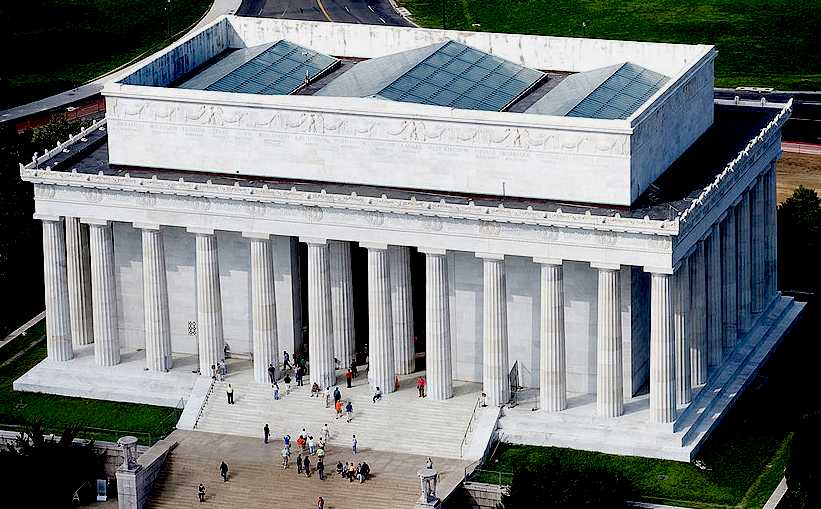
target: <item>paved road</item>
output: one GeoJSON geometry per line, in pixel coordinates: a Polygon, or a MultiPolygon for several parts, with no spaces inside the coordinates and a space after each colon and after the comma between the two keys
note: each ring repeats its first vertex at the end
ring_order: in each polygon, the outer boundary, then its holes
{"type": "Polygon", "coordinates": [[[237,12],[238,15],[247,16],[296,19],[353,23],[373,24],[377,25],[381,24],[399,26],[412,26],[409,22],[396,12],[388,0],[244,0],[237,12]]]}

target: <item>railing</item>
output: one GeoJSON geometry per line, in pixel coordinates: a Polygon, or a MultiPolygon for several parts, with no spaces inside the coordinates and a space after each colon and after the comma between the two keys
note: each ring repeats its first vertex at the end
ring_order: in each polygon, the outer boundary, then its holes
{"type": "MultiPolygon", "coordinates": [[[[123,436],[128,435],[143,439],[144,443],[140,445],[152,446],[158,440],[162,439],[161,435],[155,435],[149,432],[145,432],[130,430],[90,427],[84,426],[77,432],[76,438],[86,440],[100,440],[110,442],[115,442],[123,436]]],[[[58,427],[43,427],[43,431],[47,438],[58,439],[63,430],[58,427]]],[[[27,426],[19,424],[0,424],[0,429],[25,433],[27,426]]]]}
{"type": "Polygon", "coordinates": [[[196,428],[205,408],[210,397],[213,393],[215,382],[216,380],[212,378],[210,382],[208,391],[199,409],[192,429],[196,429],[196,428]]]}
{"type": "Polygon", "coordinates": [[[466,443],[468,435],[473,431],[474,419],[482,396],[478,396],[474,405],[470,419],[463,436],[463,438],[460,444],[460,457],[464,457],[463,449],[466,443]]]}
{"type": "Polygon", "coordinates": [[[105,118],[94,123],[90,126],[81,130],[76,134],[71,136],[64,142],[58,141],[55,147],[47,151],[42,155],[38,156],[38,153],[35,153],[31,162],[24,166],[21,164],[21,169],[34,169],[39,167],[39,165],[47,161],[57,154],[64,150],[68,150],[69,146],[82,139],[98,129],[105,130],[106,120],[105,118]]]}
{"type": "Polygon", "coordinates": [[[490,484],[495,484],[501,486],[508,486],[512,483],[513,473],[488,470],[477,468],[470,475],[469,482],[474,482],[490,484]]]}

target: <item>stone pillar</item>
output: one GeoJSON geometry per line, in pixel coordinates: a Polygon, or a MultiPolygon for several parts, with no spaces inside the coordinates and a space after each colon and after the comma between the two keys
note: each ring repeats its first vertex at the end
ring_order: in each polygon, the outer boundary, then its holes
{"type": "Polygon", "coordinates": [[[92,285],[92,300],[95,362],[101,366],[113,366],[120,362],[119,330],[116,293],[114,250],[112,227],[110,221],[100,220],[83,220],[89,223],[92,285]]]}
{"type": "Polygon", "coordinates": [[[361,243],[359,245],[368,249],[368,308],[370,321],[369,326],[369,381],[372,388],[378,387],[385,393],[394,392],[395,371],[394,350],[389,260],[386,244],[372,243],[361,243]]]}
{"type": "Polygon", "coordinates": [[[251,310],[254,378],[257,383],[264,384],[270,384],[268,369],[269,365],[273,364],[276,378],[278,374],[279,354],[276,301],[273,264],[274,263],[273,248],[268,234],[251,233],[246,232],[242,235],[250,240],[251,296],[251,310]]]}
{"type": "Polygon", "coordinates": [[[202,376],[211,376],[211,366],[224,359],[224,337],[217,242],[214,230],[206,229],[193,229],[189,228],[188,232],[196,234],[196,296],[197,308],[199,368],[202,376]]]}
{"type": "Polygon", "coordinates": [[[410,258],[410,248],[405,246],[390,246],[388,251],[390,258],[389,262],[391,282],[391,293],[395,370],[397,374],[409,374],[415,372],[414,323],[413,319],[412,292],[410,258]]]}
{"type": "Polygon", "coordinates": [[[533,259],[536,263],[540,264],[540,287],[541,291],[540,300],[540,409],[550,412],[565,410],[567,406],[566,375],[566,351],[564,321],[563,277],[562,261],[549,259],[533,259]]]}
{"type": "Polygon", "coordinates": [[[351,248],[349,242],[337,241],[329,241],[330,261],[330,271],[334,347],[334,357],[339,360],[342,368],[347,369],[355,357],[355,335],[351,262],[351,248]]]}
{"type": "Polygon", "coordinates": [[[425,254],[426,272],[426,298],[425,303],[426,317],[426,359],[427,397],[434,400],[443,400],[453,397],[453,383],[450,326],[449,290],[446,251],[442,250],[419,248],[425,254]]]}
{"type": "Polygon", "coordinates": [[[146,367],[153,371],[166,371],[172,368],[173,363],[171,346],[169,302],[163,239],[161,230],[159,225],[134,225],[142,230],[143,289],[146,367]]]}
{"type": "Polygon", "coordinates": [[[506,304],[506,281],[504,257],[500,255],[480,254],[475,255],[483,259],[483,391],[487,396],[486,403],[491,406],[501,406],[507,404],[510,398],[507,315],[506,304]]]}
{"type": "Polygon", "coordinates": [[[701,240],[697,244],[689,262],[691,278],[690,313],[691,334],[690,355],[691,379],[692,384],[698,386],[707,383],[708,373],[707,322],[706,317],[707,310],[705,241],[701,240]]]}
{"type": "Polygon", "coordinates": [[[66,255],[68,294],[71,322],[71,335],[74,345],[85,345],[93,342],[93,332],[91,290],[91,276],[88,226],[81,223],[78,217],[65,217],[66,255]]]}
{"type": "Polygon", "coordinates": [[[777,240],[777,176],[775,164],[772,167],[765,175],[766,179],[765,213],[766,223],[766,252],[767,256],[765,264],[766,277],[766,300],[768,301],[774,297],[778,290],[777,240]]]}
{"type": "Polygon", "coordinates": [[[600,417],[615,417],[623,414],[623,371],[622,348],[620,288],[620,267],[616,265],[590,265],[598,270],[597,337],[597,412],[600,417]]]}
{"type": "Polygon", "coordinates": [[[721,250],[722,278],[722,321],[723,325],[722,344],[722,351],[725,356],[734,349],[738,336],[737,313],[737,289],[736,285],[737,271],[737,259],[735,213],[731,207],[721,225],[721,250]]]}
{"type": "Polygon", "coordinates": [[[751,307],[752,289],[752,278],[751,267],[752,263],[750,222],[751,218],[750,207],[750,191],[743,193],[740,201],[736,208],[737,252],[737,320],[740,338],[747,333],[752,325],[752,311],[751,307]]]}
{"type": "Polygon", "coordinates": [[[676,387],[676,401],[680,404],[685,404],[690,402],[692,398],[691,355],[691,327],[689,322],[692,317],[689,313],[690,305],[690,283],[688,258],[684,258],[675,272],[674,281],[675,287],[673,298],[674,331],[675,337],[675,355],[676,367],[675,371],[676,387]]]}
{"type": "Polygon", "coordinates": [[[329,250],[327,242],[323,239],[307,238],[299,238],[308,245],[308,317],[310,377],[311,383],[317,383],[322,389],[336,384],[336,375],[334,363],[334,349],[329,250]]]}
{"type": "Polygon", "coordinates": [[[717,223],[712,226],[710,235],[706,240],[705,249],[706,262],[707,302],[707,335],[708,357],[708,367],[713,370],[721,364],[722,356],[722,285],[721,262],[721,247],[719,226],[717,223]]]}
{"type": "Polygon", "coordinates": [[[35,214],[34,218],[42,221],[42,226],[46,320],[47,355],[49,360],[56,361],[67,361],[73,358],[68,290],[66,264],[65,236],[63,222],[59,216],[50,216],[35,214]]]}
{"type": "Polygon", "coordinates": [[[752,294],[751,307],[754,314],[761,313],[765,305],[766,282],[765,263],[767,256],[765,244],[766,225],[765,210],[765,183],[763,177],[759,176],[752,191],[751,217],[752,294]]]}
{"type": "Polygon", "coordinates": [[[672,310],[673,277],[669,274],[652,272],[651,277],[651,323],[650,346],[650,412],[652,422],[665,423],[674,421],[677,415],[676,408],[676,346],[674,330],[674,322],[672,310]]]}

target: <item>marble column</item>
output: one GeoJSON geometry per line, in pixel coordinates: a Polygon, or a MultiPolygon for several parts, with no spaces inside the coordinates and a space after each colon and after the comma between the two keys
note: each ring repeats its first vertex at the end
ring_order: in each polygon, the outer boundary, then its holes
{"type": "Polygon", "coordinates": [[[752,280],[751,267],[752,263],[750,223],[751,219],[750,202],[750,191],[743,193],[741,199],[736,207],[736,224],[737,236],[736,240],[737,248],[737,320],[740,338],[747,333],[752,325],[752,311],[751,307],[752,289],[752,280]]]}
{"type": "Polygon", "coordinates": [[[255,382],[262,384],[270,384],[268,369],[269,365],[274,365],[275,377],[278,378],[279,353],[275,288],[273,248],[268,234],[244,232],[243,237],[250,238],[251,308],[253,358],[253,369],[255,382]]]}
{"type": "Polygon", "coordinates": [[[766,252],[767,256],[765,264],[766,278],[766,300],[768,301],[774,297],[778,290],[777,240],[777,175],[774,163],[772,167],[765,175],[766,181],[765,211],[766,225],[766,252]]]}
{"type": "Polygon", "coordinates": [[[566,350],[564,320],[563,270],[561,260],[537,258],[533,260],[540,265],[540,409],[550,412],[565,410],[567,406],[566,373],[566,350]]]}
{"type": "Polygon", "coordinates": [[[42,221],[42,230],[43,246],[46,331],[47,356],[50,361],[67,361],[73,358],[66,262],[65,236],[63,222],[59,216],[50,216],[35,214],[34,218],[42,221]]]}
{"type": "Polygon", "coordinates": [[[426,297],[425,301],[426,319],[426,363],[427,397],[434,400],[443,400],[453,397],[453,382],[450,328],[449,287],[447,268],[448,264],[445,250],[419,248],[425,255],[426,297]]]}
{"type": "Polygon", "coordinates": [[[169,302],[163,237],[160,225],[134,225],[142,230],[143,293],[144,304],[145,351],[147,369],[154,371],[166,371],[172,368],[172,359],[170,325],[169,302]]]}
{"type": "Polygon", "coordinates": [[[93,342],[93,330],[91,292],[91,276],[88,226],[81,223],[78,217],[65,217],[66,257],[69,305],[71,321],[71,335],[74,345],[85,345],[93,342]]]}
{"type": "Polygon", "coordinates": [[[92,285],[92,299],[95,361],[99,366],[113,366],[120,362],[119,328],[116,291],[114,249],[112,227],[110,221],[83,220],[89,224],[92,285]]]}
{"type": "Polygon", "coordinates": [[[691,382],[695,387],[707,383],[708,371],[707,322],[706,317],[707,310],[705,241],[701,240],[697,244],[688,264],[690,268],[691,285],[690,312],[691,335],[690,354],[691,382]]]}
{"type": "Polygon", "coordinates": [[[676,417],[676,344],[674,330],[674,319],[672,311],[673,276],[665,273],[652,272],[651,277],[651,322],[650,345],[650,413],[652,422],[665,423],[674,421],[676,417]]]}
{"type": "Polygon", "coordinates": [[[620,267],[616,265],[590,265],[598,270],[597,335],[597,412],[600,417],[615,417],[623,414],[623,371],[622,348],[620,288],[620,267]]]}
{"type": "Polygon", "coordinates": [[[486,403],[491,406],[501,406],[507,404],[510,398],[507,315],[506,302],[506,278],[504,257],[500,255],[483,254],[477,253],[477,257],[482,258],[483,265],[483,391],[487,397],[486,403]]]}
{"type": "Polygon", "coordinates": [[[370,321],[369,326],[369,371],[368,376],[371,388],[379,387],[383,393],[393,392],[395,388],[394,382],[396,374],[395,369],[391,295],[391,286],[388,251],[386,244],[373,243],[361,243],[359,245],[368,249],[368,308],[370,321]]]}
{"type": "Polygon", "coordinates": [[[766,282],[765,265],[766,258],[765,235],[766,231],[765,216],[765,183],[763,177],[759,176],[752,191],[751,212],[751,254],[752,292],[751,307],[754,314],[761,313],[765,305],[766,282]]]}
{"type": "Polygon", "coordinates": [[[391,295],[395,369],[396,373],[401,375],[415,372],[414,324],[413,317],[410,254],[410,248],[405,246],[397,246],[391,245],[388,250],[389,254],[389,263],[391,282],[391,295]]]}
{"type": "Polygon", "coordinates": [[[673,296],[673,308],[675,343],[675,355],[676,367],[675,371],[676,387],[676,401],[680,404],[690,403],[692,397],[691,354],[691,328],[690,321],[693,316],[689,314],[690,304],[690,283],[688,258],[684,258],[675,272],[674,279],[675,288],[673,296]]]}
{"type": "Polygon", "coordinates": [[[196,294],[198,331],[197,336],[200,374],[204,376],[211,376],[211,366],[224,359],[224,336],[217,241],[214,230],[206,229],[193,229],[189,228],[188,232],[196,234],[196,294]]]}
{"type": "Polygon", "coordinates": [[[722,352],[725,357],[735,348],[738,336],[737,313],[737,258],[735,212],[731,206],[721,224],[721,253],[722,275],[722,322],[723,326],[722,341],[722,352]]]}
{"type": "Polygon", "coordinates": [[[299,238],[307,244],[308,254],[308,318],[310,377],[311,383],[317,383],[322,389],[336,384],[336,375],[334,363],[334,348],[329,249],[326,240],[311,238],[299,238]]]}
{"type": "Polygon", "coordinates": [[[722,285],[721,262],[721,246],[719,225],[717,223],[712,226],[710,235],[706,240],[705,248],[706,264],[707,302],[707,335],[708,357],[708,367],[713,370],[721,364],[722,356],[722,285]]]}
{"type": "Polygon", "coordinates": [[[351,248],[349,242],[339,241],[329,241],[330,271],[334,348],[334,357],[340,361],[341,368],[347,369],[355,357],[355,335],[351,262],[351,248]]]}

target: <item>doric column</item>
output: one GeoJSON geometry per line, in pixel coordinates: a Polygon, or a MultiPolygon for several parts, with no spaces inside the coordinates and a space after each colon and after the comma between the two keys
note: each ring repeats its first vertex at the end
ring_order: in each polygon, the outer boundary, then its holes
{"type": "Polygon", "coordinates": [[[348,369],[355,356],[355,335],[351,262],[351,248],[349,242],[337,241],[329,241],[330,261],[330,271],[333,328],[334,348],[334,357],[339,360],[343,369],[348,369]]]}
{"type": "Polygon", "coordinates": [[[766,181],[765,211],[766,223],[766,252],[767,256],[765,266],[767,286],[766,287],[766,300],[768,301],[775,296],[778,290],[777,239],[777,176],[775,164],[773,164],[771,168],[765,175],[766,181]]]}
{"type": "Polygon", "coordinates": [[[308,245],[308,317],[310,377],[311,383],[317,383],[322,389],[336,384],[336,376],[334,362],[333,318],[332,313],[329,248],[326,240],[313,238],[299,238],[308,245]]]}
{"type": "Polygon", "coordinates": [[[199,368],[202,376],[211,376],[211,366],[224,359],[224,338],[217,240],[214,230],[189,228],[188,232],[196,234],[196,297],[197,307],[199,368]]]}
{"type": "Polygon", "coordinates": [[[706,317],[707,309],[705,240],[699,240],[692,254],[689,262],[691,279],[690,313],[691,335],[690,353],[691,375],[691,383],[697,386],[707,383],[708,373],[707,322],[706,317]]]}
{"type": "Polygon", "coordinates": [[[71,335],[74,345],[85,345],[93,342],[93,330],[91,292],[91,276],[88,226],[81,223],[78,217],[65,217],[66,255],[68,294],[71,322],[71,335]]]}
{"type": "Polygon", "coordinates": [[[372,388],[378,387],[385,393],[394,392],[395,370],[393,332],[389,260],[386,244],[370,243],[361,243],[359,245],[368,249],[368,291],[369,331],[369,381],[372,388]]]}
{"type": "Polygon", "coordinates": [[[620,293],[620,268],[616,265],[590,265],[598,270],[597,335],[597,412],[600,417],[615,417],[623,414],[623,372],[620,293]]]}
{"type": "Polygon", "coordinates": [[[278,373],[279,350],[277,328],[277,317],[273,262],[273,248],[268,234],[253,233],[245,232],[243,236],[250,239],[251,287],[251,311],[254,377],[256,382],[262,384],[270,383],[268,371],[269,365],[273,364],[275,371],[275,378],[278,373]]]}
{"type": "Polygon", "coordinates": [[[59,216],[50,216],[35,214],[34,218],[42,221],[42,226],[46,323],[47,354],[49,360],[58,361],[67,361],[73,359],[73,351],[70,326],[70,318],[66,264],[65,236],[63,222],[59,216]]]}
{"type": "Polygon", "coordinates": [[[120,360],[119,334],[114,261],[114,250],[112,228],[110,221],[100,220],[82,220],[89,223],[92,284],[92,300],[95,362],[101,366],[110,366],[118,364],[120,360]]]}
{"type": "Polygon", "coordinates": [[[765,304],[766,283],[765,264],[767,256],[765,244],[766,225],[765,220],[765,183],[763,177],[759,176],[752,191],[751,216],[752,293],[752,313],[759,313],[763,311],[765,304]]]}
{"type": "Polygon", "coordinates": [[[706,258],[707,306],[707,331],[708,365],[712,370],[721,364],[722,356],[722,285],[721,262],[721,247],[719,226],[717,223],[712,226],[710,235],[706,240],[706,258]]]}
{"type": "Polygon", "coordinates": [[[662,423],[671,422],[676,419],[676,381],[675,377],[676,367],[676,344],[674,330],[674,320],[672,310],[673,276],[665,273],[651,272],[651,322],[650,345],[650,412],[652,421],[662,423]]]}
{"type": "Polygon", "coordinates": [[[566,375],[566,351],[564,321],[563,276],[562,260],[553,259],[534,259],[540,266],[540,393],[540,409],[550,412],[563,411],[567,406],[566,375]]]}
{"type": "Polygon", "coordinates": [[[738,336],[737,313],[737,289],[736,285],[737,271],[737,259],[735,213],[731,206],[721,224],[721,233],[722,295],[722,322],[723,326],[722,341],[722,352],[725,356],[734,349],[738,336]]]}
{"type": "Polygon", "coordinates": [[[141,229],[142,235],[143,284],[145,339],[146,367],[153,371],[166,371],[172,368],[172,359],[170,326],[169,303],[163,238],[160,226],[156,225],[139,224],[135,226],[141,229]]]}
{"type": "Polygon", "coordinates": [[[426,317],[426,357],[427,397],[434,400],[444,400],[453,396],[453,384],[450,328],[449,289],[446,252],[442,250],[419,248],[425,255],[426,298],[425,303],[426,317]]]}
{"type": "Polygon", "coordinates": [[[391,284],[391,295],[395,369],[397,374],[408,374],[415,372],[414,325],[413,318],[411,272],[410,263],[410,249],[405,246],[392,246],[388,247],[391,284]]]}
{"type": "Polygon", "coordinates": [[[673,297],[674,330],[675,338],[675,355],[676,367],[675,371],[676,387],[676,401],[680,404],[690,403],[692,397],[691,356],[691,326],[690,321],[692,317],[689,313],[690,305],[690,283],[688,258],[684,258],[675,272],[674,280],[675,286],[673,297]]]}
{"type": "Polygon", "coordinates": [[[483,259],[483,391],[487,396],[487,404],[491,406],[501,406],[507,404],[510,398],[507,318],[506,301],[506,282],[504,256],[499,255],[483,254],[477,253],[476,256],[483,259]]]}
{"type": "Polygon", "coordinates": [[[751,306],[752,290],[752,276],[751,267],[752,263],[751,246],[751,228],[750,192],[746,190],[743,194],[735,212],[736,216],[737,242],[737,306],[738,310],[737,317],[739,336],[746,334],[752,326],[752,310],[751,306]]]}

